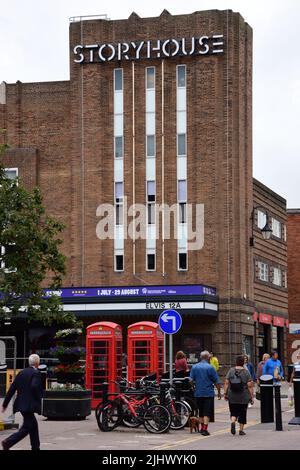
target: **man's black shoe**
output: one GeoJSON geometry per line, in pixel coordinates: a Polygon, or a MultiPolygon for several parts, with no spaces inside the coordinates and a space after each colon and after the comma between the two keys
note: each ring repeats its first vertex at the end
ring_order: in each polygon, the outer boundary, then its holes
{"type": "Polygon", "coordinates": [[[205,430],[201,431],[201,434],[204,436],[210,436],[210,432],[209,434],[208,430],[205,430]]]}
{"type": "Polygon", "coordinates": [[[231,424],[231,434],[234,435],[236,434],[236,426],[234,422],[232,423],[231,424]]]}
{"type": "Polygon", "coordinates": [[[1,442],[2,448],[4,451],[8,451],[9,449],[9,447],[6,441],[4,440],[1,442]]]}

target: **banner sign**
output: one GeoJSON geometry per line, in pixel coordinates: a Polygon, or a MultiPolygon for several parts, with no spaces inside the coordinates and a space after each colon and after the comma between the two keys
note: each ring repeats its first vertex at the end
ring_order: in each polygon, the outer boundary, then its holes
{"type": "Polygon", "coordinates": [[[45,296],[49,297],[53,295],[57,295],[63,299],[70,298],[89,298],[93,297],[104,298],[113,298],[126,297],[130,298],[139,297],[153,297],[176,296],[201,296],[205,295],[216,296],[216,289],[212,287],[201,285],[177,285],[167,286],[155,286],[113,287],[78,288],[63,288],[60,290],[53,291],[48,289],[45,290],[45,296]]]}

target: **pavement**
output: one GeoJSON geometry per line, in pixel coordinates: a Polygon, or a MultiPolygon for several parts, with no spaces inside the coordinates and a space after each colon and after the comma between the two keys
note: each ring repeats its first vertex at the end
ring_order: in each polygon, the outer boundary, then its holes
{"type": "MultiPolygon", "coordinates": [[[[260,402],[255,400],[254,406],[248,409],[248,423],[245,428],[246,436],[232,436],[229,431],[230,422],[227,402],[215,400],[215,422],[209,425],[210,436],[204,437],[197,433],[190,434],[189,427],[179,431],[170,431],[166,434],[158,435],[149,434],[143,427],[133,430],[122,427],[118,428],[112,432],[106,433],[99,431],[94,414],[83,421],[50,421],[42,417],[38,417],[39,423],[41,446],[41,450],[131,450],[135,449],[152,451],[198,450],[288,450],[299,449],[300,427],[287,424],[294,415],[294,409],[288,406],[287,398],[282,398],[282,407],[283,431],[275,431],[275,423],[265,424],[260,424],[260,402]]],[[[29,438],[26,438],[12,449],[16,450],[29,450],[30,446],[29,438]]],[[[0,431],[0,441],[9,435],[12,431],[0,431]]],[[[21,423],[21,417],[18,413],[15,420],[21,423]]],[[[283,386],[283,395],[286,395],[283,386]]]]}

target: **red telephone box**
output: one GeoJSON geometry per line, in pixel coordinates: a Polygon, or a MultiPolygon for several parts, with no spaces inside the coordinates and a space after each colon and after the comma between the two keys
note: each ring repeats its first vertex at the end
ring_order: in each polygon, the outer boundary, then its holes
{"type": "Polygon", "coordinates": [[[135,382],[136,380],[152,373],[156,373],[158,381],[164,370],[164,336],[157,323],[145,321],[133,324],[128,327],[128,346],[127,350],[128,360],[128,380],[131,382],[135,382]]]}
{"type": "Polygon", "coordinates": [[[112,322],[98,322],[87,327],[86,346],[86,387],[92,391],[92,409],[96,408],[102,398],[102,389],[101,384],[105,382],[109,384],[108,390],[112,393],[116,391],[116,385],[110,381],[115,381],[122,376],[122,362],[123,358],[122,337],[122,329],[120,325],[112,322]]]}

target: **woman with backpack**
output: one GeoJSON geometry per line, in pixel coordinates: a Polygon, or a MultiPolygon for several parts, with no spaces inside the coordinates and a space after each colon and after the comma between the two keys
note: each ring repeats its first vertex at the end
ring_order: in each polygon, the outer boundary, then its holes
{"type": "Polygon", "coordinates": [[[239,421],[239,435],[245,435],[244,426],[247,421],[247,410],[249,402],[253,404],[253,395],[254,391],[252,378],[248,370],[244,368],[244,357],[241,355],[236,358],[236,366],[230,369],[226,377],[224,388],[224,398],[229,402],[229,406],[231,418],[231,432],[234,436],[236,433],[236,421],[239,421]]]}

